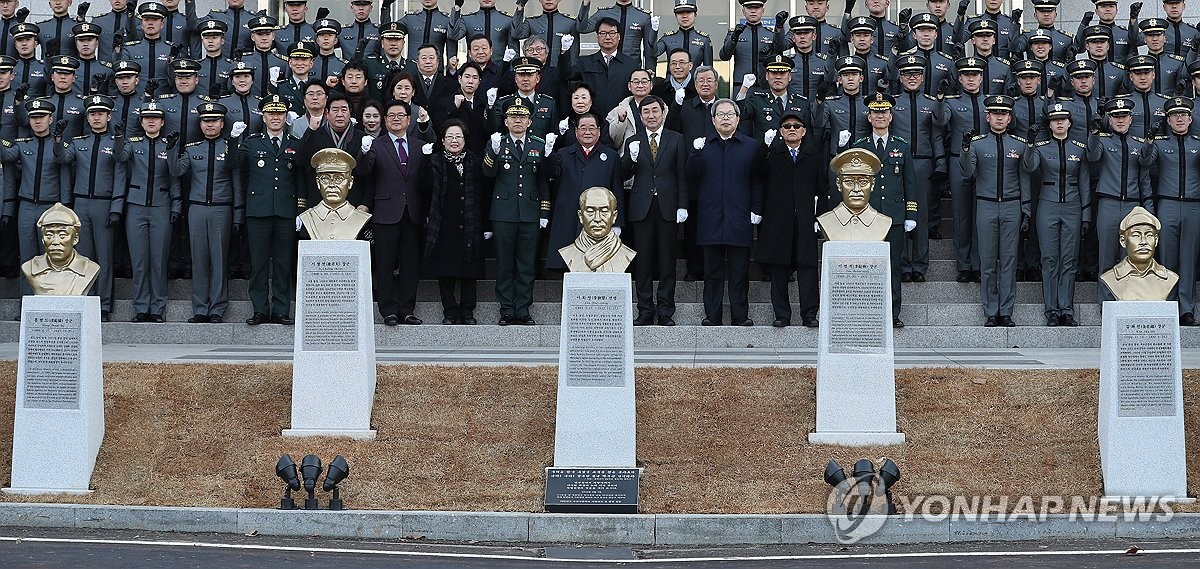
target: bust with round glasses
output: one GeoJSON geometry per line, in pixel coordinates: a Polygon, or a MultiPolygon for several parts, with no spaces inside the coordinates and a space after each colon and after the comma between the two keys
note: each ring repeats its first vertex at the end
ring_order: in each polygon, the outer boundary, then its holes
{"type": "Polygon", "coordinates": [[[366,224],[372,218],[370,214],[357,209],[346,200],[353,183],[352,171],[355,165],[355,158],[344,151],[334,148],[327,148],[314,153],[310,163],[316,173],[316,182],[322,196],[322,202],[302,213],[300,218],[304,228],[312,239],[323,240],[347,240],[356,239],[366,224]]]}
{"type": "Polygon", "coordinates": [[[836,181],[843,198],[842,202],[832,210],[818,217],[818,223],[829,240],[878,241],[884,240],[891,226],[891,218],[875,210],[869,203],[871,193],[874,187],[875,177],[882,165],[879,160],[871,151],[856,148],[839,153],[831,162],[831,167],[836,173],[836,181]]]}

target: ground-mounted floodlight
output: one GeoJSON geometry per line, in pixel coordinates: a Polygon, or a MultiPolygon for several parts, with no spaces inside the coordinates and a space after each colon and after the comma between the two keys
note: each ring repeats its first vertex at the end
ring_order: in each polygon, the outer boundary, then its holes
{"type": "Polygon", "coordinates": [[[848,488],[847,477],[845,471],[835,459],[831,459],[827,465],[824,472],[824,481],[828,484],[833,487],[827,506],[827,513],[831,514],[844,515],[846,512],[847,492],[848,488]]]}
{"type": "Polygon", "coordinates": [[[327,492],[332,491],[332,496],[329,502],[329,510],[343,510],[343,503],[340,497],[340,489],[337,485],[349,475],[349,466],[347,462],[341,455],[337,455],[329,464],[326,476],[322,486],[322,490],[327,492]]]}
{"type": "Polygon", "coordinates": [[[303,457],[300,469],[301,475],[303,479],[303,486],[307,494],[305,501],[305,510],[314,510],[319,509],[318,501],[315,496],[316,483],[322,471],[322,467],[320,458],[312,453],[303,457]]]}
{"type": "Polygon", "coordinates": [[[284,495],[281,499],[280,509],[286,510],[297,509],[292,495],[292,491],[301,489],[301,484],[297,474],[296,466],[292,458],[288,454],[284,454],[279,459],[276,466],[276,475],[285,482],[285,491],[284,495]]]}
{"type": "Polygon", "coordinates": [[[875,484],[872,502],[873,509],[878,513],[891,515],[896,513],[895,507],[890,490],[893,485],[899,481],[901,476],[898,466],[891,458],[881,457],[878,463],[878,476],[875,484]]]}
{"type": "Polygon", "coordinates": [[[855,503],[853,508],[851,508],[852,513],[861,514],[867,513],[869,509],[872,493],[872,487],[875,475],[874,463],[869,459],[864,458],[855,462],[852,472],[852,477],[854,480],[854,489],[852,498],[855,503]]]}

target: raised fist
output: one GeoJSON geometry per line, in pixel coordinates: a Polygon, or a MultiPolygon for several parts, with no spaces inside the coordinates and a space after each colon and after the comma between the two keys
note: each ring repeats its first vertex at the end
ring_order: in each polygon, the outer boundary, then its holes
{"type": "Polygon", "coordinates": [[[660,17],[656,15],[657,16],[652,16],[650,20],[651,28],[654,31],[659,31],[660,25],[660,17]]]}
{"type": "Polygon", "coordinates": [[[975,135],[974,131],[968,131],[964,132],[962,140],[962,148],[964,152],[968,151],[971,145],[971,143],[975,135]]]}
{"type": "Polygon", "coordinates": [[[1094,17],[1094,11],[1086,11],[1083,15],[1081,22],[1084,27],[1086,27],[1090,25],[1094,17]]]}
{"type": "Polygon", "coordinates": [[[107,78],[103,73],[92,74],[91,83],[91,91],[94,93],[98,93],[103,90],[103,88],[106,82],[107,78]]]}
{"type": "Polygon", "coordinates": [[[786,26],[789,15],[788,11],[784,10],[777,13],[775,17],[776,19],[776,26],[786,26]]]}
{"type": "Polygon", "coordinates": [[[486,98],[488,106],[492,106],[495,105],[498,93],[498,89],[495,87],[490,87],[486,92],[486,98]]]}
{"type": "Polygon", "coordinates": [[[113,37],[112,49],[115,51],[119,51],[124,42],[125,37],[123,32],[116,32],[113,37]]]}
{"type": "Polygon", "coordinates": [[[159,87],[159,83],[157,79],[152,78],[147,82],[145,92],[146,97],[151,99],[155,96],[156,92],[159,87]]]}
{"type": "Polygon", "coordinates": [[[748,89],[752,87],[755,83],[756,79],[756,75],[752,74],[745,74],[742,79],[742,87],[748,89]]]}
{"type": "Polygon", "coordinates": [[[396,0],[383,0],[381,4],[381,11],[388,11],[394,4],[396,0]]]}
{"type": "Polygon", "coordinates": [[[545,155],[549,155],[553,153],[554,148],[558,135],[551,132],[545,135],[545,144],[544,151],[545,155]]]}
{"type": "Polygon", "coordinates": [[[735,38],[740,37],[741,33],[743,33],[746,27],[746,23],[738,23],[735,27],[733,31],[733,37],[735,38]]]}
{"type": "Polygon", "coordinates": [[[170,47],[169,54],[169,59],[173,60],[178,57],[183,47],[182,43],[167,41],[169,42],[164,42],[170,47]]]}
{"type": "Polygon", "coordinates": [[[50,56],[56,56],[60,54],[60,41],[56,38],[47,41],[44,47],[44,54],[50,56]]]}
{"type": "Polygon", "coordinates": [[[1055,76],[1050,78],[1048,82],[1048,88],[1057,96],[1060,92],[1062,87],[1063,81],[1063,76],[1055,76]]]}
{"type": "Polygon", "coordinates": [[[500,133],[496,132],[490,136],[490,144],[491,148],[494,153],[499,153],[500,147],[502,136],[500,133]]]}
{"type": "Polygon", "coordinates": [[[681,105],[684,100],[686,92],[684,88],[677,88],[675,91],[675,95],[674,99],[676,105],[681,105]]]}
{"type": "Polygon", "coordinates": [[[330,10],[326,7],[321,7],[316,11],[315,20],[321,20],[327,18],[330,12],[330,10]]]}
{"type": "Polygon", "coordinates": [[[502,59],[505,62],[510,62],[516,57],[517,53],[513,48],[509,47],[505,49],[502,59]]]}
{"type": "Polygon", "coordinates": [[[428,143],[422,146],[422,154],[427,155],[432,155],[434,147],[433,143],[428,143]]]}
{"type": "Polygon", "coordinates": [[[770,146],[775,139],[777,135],[776,129],[769,129],[764,132],[764,145],[770,146]]]}
{"type": "Polygon", "coordinates": [[[85,21],[86,16],[88,11],[90,7],[90,2],[84,2],[81,3],[78,7],[76,12],[77,20],[81,22],[85,21]]]}
{"type": "Polygon", "coordinates": [[[20,101],[25,99],[29,88],[29,83],[23,83],[18,86],[14,92],[14,101],[20,101]]]}
{"type": "Polygon", "coordinates": [[[1130,5],[1130,18],[1135,20],[1138,19],[1143,3],[1141,2],[1135,2],[1130,5]]]}
{"type": "Polygon", "coordinates": [[[1023,10],[1021,8],[1017,8],[1012,11],[1011,15],[1011,19],[1019,26],[1021,25],[1022,21],[1023,10]]]}
{"type": "Polygon", "coordinates": [[[173,132],[165,136],[165,142],[167,150],[173,149],[177,143],[179,138],[179,132],[173,132]]]}
{"type": "Polygon", "coordinates": [[[364,54],[368,45],[369,45],[370,40],[364,37],[359,40],[356,46],[355,54],[364,54]]]}
{"type": "Polygon", "coordinates": [[[564,134],[568,130],[569,126],[569,118],[565,118],[558,122],[558,126],[559,134],[564,134]]]}
{"type": "Polygon", "coordinates": [[[640,141],[634,141],[629,143],[629,156],[632,161],[637,161],[640,154],[640,141]]]}
{"type": "Polygon", "coordinates": [[[52,134],[53,138],[60,138],[65,131],[68,125],[68,121],[65,119],[60,119],[55,122],[52,134]]]}
{"type": "Polygon", "coordinates": [[[900,11],[899,16],[899,25],[904,27],[908,26],[911,18],[912,12],[912,8],[905,8],[900,11]]]}
{"type": "Polygon", "coordinates": [[[374,140],[374,137],[368,135],[363,137],[360,146],[360,153],[366,153],[370,151],[374,140]]]}
{"type": "Polygon", "coordinates": [[[844,14],[848,14],[852,13],[854,8],[856,4],[856,0],[846,0],[845,9],[844,14]]]}
{"type": "Polygon", "coordinates": [[[560,40],[561,46],[561,52],[565,53],[570,50],[574,43],[574,37],[571,35],[563,35],[560,40]]]}
{"type": "Polygon", "coordinates": [[[965,15],[971,3],[971,0],[960,0],[957,11],[958,15],[965,15]]]}
{"type": "Polygon", "coordinates": [[[705,145],[705,137],[699,137],[693,140],[693,148],[696,150],[702,150],[705,145]]]}
{"type": "Polygon", "coordinates": [[[832,37],[827,39],[827,44],[830,48],[830,52],[836,55],[840,54],[844,41],[839,37],[832,37]]]}
{"type": "Polygon", "coordinates": [[[247,126],[246,122],[240,121],[235,121],[232,126],[230,133],[232,137],[239,137],[246,130],[247,126]]]}

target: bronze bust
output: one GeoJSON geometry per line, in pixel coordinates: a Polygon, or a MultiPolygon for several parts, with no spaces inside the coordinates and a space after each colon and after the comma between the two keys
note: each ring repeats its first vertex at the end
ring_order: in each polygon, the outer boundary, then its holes
{"type": "Polygon", "coordinates": [[[1101,275],[1100,279],[1117,300],[1151,300],[1158,301],[1165,300],[1178,283],[1179,276],[1156,261],[1154,257],[1158,242],[1158,236],[1161,225],[1158,219],[1148,211],[1138,205],[1120,223],[1120,242],[1129,255],[1112,268],[1101,275]]]}
{"type": "Polygon", "coordinates": [[[78,296],[88,294],[101,270],[99,265],[76,252],[74,248],[79,243],[80,218],[71,210],[59,202],[40,215],[36,224],[46,253],[35,257],[21,264],[21,270],[36,295],[78,296]]]}
{"type": "Polygon", "coordinates": [[[830,164],[837,175],[837,184],[844,200],[832,210],[818,217],[818,223],[829,240],[872,241],[883,241],[891,227],[891,218],[880,213],[869,205],[869,200],[877,174],[881,167],[879,159],[872,152],[862,149],[849,149],[835,156],[830,164]]]}
{"type": "Polygon", "coordinates": [[[615,194],[603,187],[593,187],[586,190],[580,195],[578,217],[583,229],[575,241],[571,244],[558,249],[570,271],[581,272],[624,272],[637,253],[623,244],[618,235],[611,231],[617,216],[617,206],[615,194]]]}
{"type": "Polygon", "coordinates": [[[322,194],[322,202],[302,213],[300,217],[304,227],[311,238],[318,240],[355,240],[365,225],[371,218],[371,214],[358,210],[346,200],[353,183],[352,174],[356,161],[350,154],[335,148],[326,148],[315,153],[309,163],[316,173],[316,182],[322,194]]]}

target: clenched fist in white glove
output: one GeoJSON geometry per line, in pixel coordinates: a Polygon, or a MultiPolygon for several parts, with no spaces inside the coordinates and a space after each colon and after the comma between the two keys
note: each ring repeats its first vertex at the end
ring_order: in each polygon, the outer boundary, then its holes
{"type": "Polygon", "coordinates": [[[269,79],[272,83],[276,83],[280,80],[281,72],[281,68],[278,66],[272,66],[269,70],[269,79]]]}
{"type": "Polygon", "coordinates": [[[569,118],[565,118],[558,122],[558,126],[559,134],[565,134],[569,127],[569,118]]]}
{"type": "Polygon", "coordinates": [[[374,137],[369,135],[362,138],[361,147],[361,153],[365,153],[370,151],[372,144],[374,140],[374,137]]]}
{"type": "Polygon", "coordinates": [[[494,235],[494,233],[490,231],[484,231],[483,236],[484,240],[491,240],[494,235]]]}
{"type": "Polygon", "coordinates": [[[762,220],[762,216],[752,212],[750,214],[750,220],[753,225],[758,225],[762,220]]]}
{"type": "Polygon", "coordinates": [[[702,150],[705,145],[705,140],[702,136],[693,140],[693,148],[697,150],[702,150]]]}
{"type": "Polygon", "coordinates": [[[681,224],[687,221],[688,217],[688,210],[681,208],[677,209],[676,216],[676,220],[677,224],[681,224]]]}
{"type": "Polygon", "coordinates": [[[288,111],[287,116],[287,123],[290,124],[299,118],[299,116],[296,112],[292,111],[288,111]]]}
{"type": "Polygon", "coordinates": [[[295,219],[295,231],[299,232],[302,228],[303,227],[303,223],[301,217],[297,216],[295,219]]]}
{"type": "Polygon", "coordinates": [[[916,226],[916,221],[912,220],[905,220],[904,225],[904,232],[911,232],[916,226]]]}
{"type": "Polygon", "coordinates": [[[629,146],[629,155],[632,161],[636,161],[638,159],[640,152],[640,141],[632,141],[629,146]]]}
{"type": "Polygon", "coordinates": [[[505,49],[502,59],[505,62],[509,62],[516,58],[517,52],[513,48],[510,47],[505,49]]]}
{"type": "Polygon", "coordinates": [[[422,153],[425,155],[432,155],[434,146],[432,143],[428,143],[422,146],[422,153]]]}
{"type": "Polygon", "coordinates": [[[651,28],[655,32],[659,31],[660,27],[660,16],[652,16],[650,20],[651,28]]]}
{"type": "Polygon", "coordinates": [[[814,233],[818,233],[818,235],[821,231],[819,222],[814,222],[814,233]]]}
{"type": "Polygon", "coordinates": [[[748,89],[755,84],[756,78],[754,74],[746,74],[743,76],[742,87],[748,89]]]}
{"type": "Polygon", "coordinates": [[[487,102],[488,106],[494,106],[497,99],[498,90],[495,86],[486,91],[487,102]]]}
{"type": "Polygon", "coordinates": [[[843,130],[839,132],[838,139],[838,146],[843,147],[849,144],[850,138],[850,132],[847,130],[843,130]]]}
{"type": "Polygon", "coordinates": [[[545,218],[541,218],[539,221],[539,227],[540,229],[544,229],[548,228],[549,220],[545,218]]]}
{"type": "Polygon", "coordinates": [[[574,38],[570,35],[562,35],[561,38],[561,52],[565,53],[570,50],[574,43],[574,38]]]}
{"type": "Polygon", "coordinates": [[[675,103],[680,106],[684,100],[686,92],[684,88],[677,88],[675,91],[675,103]]]}
{"type": "Polygon", "coordinates": [[[237,121],[232,124],[230,135],[233,137],[238,137],[246,130],[247,126],[246,122],[237,121]]]}
{"type": "Polygon", "coordinates": [[[494,153],[499,153],[502,136],[499,132],[493,133],[490,137],[490,142],[491,148],[494,153]]]}
{"type": "Polygon", "coordinates": [[[544,154],[548,156],[553,153],[554,146],[557,139],[557,135],[553,133],[547,133],[545,137],[545,145],[544,154]]]}
{"type": "Polygon", "coordinates": [[[764,143],[768,146],[770,146],[776,137],[777,133],[776,129],[768,129],[764,134],[764,143]]]}

